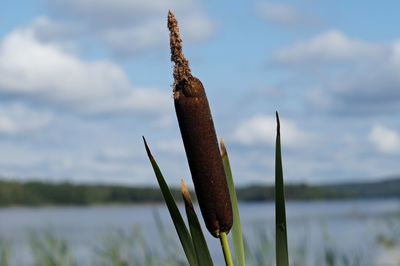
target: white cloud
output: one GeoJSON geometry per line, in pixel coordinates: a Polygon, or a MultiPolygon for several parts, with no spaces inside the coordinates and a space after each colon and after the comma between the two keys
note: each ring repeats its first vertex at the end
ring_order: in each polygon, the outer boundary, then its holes
{"type": "Polygon", "coordinates": [[[381,125],[374,125],[371,130],[369,136],[370,141],[374,144],[377,150],[383,153],[388,154],[400,153],[400,134],[396,131],[394,130],[381,125]]]}
{"type": "Polygon", "coordinates": [[[321,110],[343,115],[344,114],[369,115],[381,113],[396,112],[400,110],[400,75],[400,49],[399,40],[391,43],[374,43],[350,37],[338,31],[330,31],[318,35],[308,40],[296,43],[291,46],[279,50],[275,53],[274,60],[294,73],[299,74],[298,79],[310,84],[306,96],[309,106],[321,110]]]}
{"type": "MultiPolygon", "coordinates": [[[[165,18],[163,16],[162,19],[155,19],[151,21],[147,21],[141,24],[136,26],[117,28],[106,29],[101,33],[101,37],[107,45],[113,49],[119,55],[134,54],[157,47],[168,47],[169,35],[166,26],[165,18]]],[[[185,25],[181,27],[182,37],[185,41],[197,42],[207,38],[213,31],[213,24],[201,16],[193,16],[191,17],[185,17],[179,20],[180,25],[185,25]]]]}
{"type": "Polygon", "coordinates": [[[294,6],[287,4],[267,2],[259,2],[256,7],[257,13],[265,20],[270,22],[281,26],[293,28],[298,27],[306,27],[315,26],[321,23],[320,18],[313,14],[303,12],[299,10],[294,6]]]}
{"type": "Polygon", "coordinates": [[[296,43],[289,47],[281,49],[275,53],[275,59],[278,63],[291,65],[292,64],[301,64],[330,63],[364,59],[378,58],[384,52],[380,46],[348,37],[339,31],[333,30],[321,34],[309,40],[296,43]]]}
{"type": "Polygon", "coordinates": [[[53,115],[47,112],[41,112],[36,110],[30,109],[25,106],[21,104],[9,104],[5,105],[0,105],[0,134],[14,135],[17,134],[24,134],[41,129],[48,125],[53,119],[53,115]]]}
{"type": "Polygon", "coordinates": [[[138,156],[137,151],[134,147],[105,147],[98,151],[95,157],[96,160],[101,162],[108,163],[131,163],[136,160],[138,156]]]}
{"type": "Polygon", "coordinates": [[[155,146],[158,150],[164,153],[166,153],[170,155],[183,155],[184,153],[184,148],[183,143],[181,139],[175,139],[173,140],[162,140],[157,142],[155,146]]]}
{"type": "Polygon", "coordinates": [[[43,149],[35,150],[23,146],[5,144],[1,141],[0,145],[2,149],[0,153],[2,160],[0,161],[1,175],[16,178],[21,180],[26,179],[38,178],[45,181],[65,181],[81,183],[90,183],[133,184],[137,185],[144,184],[151,184],[155,182],[155,178],[152,174],[148,161],[122,159],[105,160],[90,151],[64,151],[60,153],[54,150],[43,149]]]}
{"type": "Polygon", "coordinates": [[[170,8],[178,11],[187,10],[197,7],[194,1],[188,1],[180,0],[170,1],[156,0],[152,1],[130,0],[61,0],[55,1],[51,0],[47,0],[47,4],[54,13],[58,15],[69,16],[79,20],[84,20],[92,26],[94,27],[98,26],[109,27],[129,25],[133,21],[142,20],[147,17],[157,15],[164,15],[170,8]]]}
{"type": "Polygon", "coordinates": [[[30,28],[16,30],[5,37],[0,44],[0,92],[17,97],[24,97],[37,102],[50,104],[58,107],[60,106],[75,111],[89,114],[121,112],[162,113],[168,108],[170,98],[167,93],[159,90],[141,88],[133,89],[129,80],[122,69],[113,63],[106,61],[85,61],[68,53],[56,45],[49,43],[44,44],[37,39],[30,28]]]}
{"type": "Polygon", "coordinates": [[[150,21],[146,23],[137,27],[131,27],[115,28],[104,30],[101,34],[101,38],[105,41],[108,46],[113,48],[119,54],[136,53],[152,47],[162,46],[162,44],[167,44],[169,39],[168,38],[168,33],[163,22],[164,21],[150,21]]]}
{"type": "MultiPolygon", "coordinates": [[[[183,1],[181,0],[169,1],[158,0],[149,2],[145,1],[136,1],[120,0],[116,1],[108,0],[102,0],[98,1],[92,0],[62,0],[58,1],[47,1],[47,4],[53,13],[50,20],[60,27],[60,32],[70,33],[72,31],[65,31],[72,25],[74,25],[75,31],[80,38],[87,38],[89,36],[98,41],[98,44],[102,44],[114,54],[123,58],[127,56],[135,55],[147,51],[154,51],[155,48],[168,48],[168,32],[166,24],[166,17],[169,9],[173,10],[176,14],[180,25],[184,25],[181,29],[182,34],[186,42],[195,42],[207,39],[211,35],[214,30],[214,24],[211,20],[205,13],[200,5],[197,1],[183,1]]],[[[36,27],[38,36],[54,37],[53,41],[56,41],[61,34],[52,34],[57,26],[51,27],[45,23],[43,27],[36,27]]],[[[51,38],[47,38],[48,42],[53,40],[51,38]]]]}
{"type": "MultiPolygon", "coordinates": [[[[244,121],[237,126],[232,135],[231,140],[237,143],[245,145],[274,145],[276,137],[276,120],[274,116],[258,115],[253,117],[246,121],[244,121]]],[[[293,146],[298,146],[302,144],[307,138],[306,134],[300,129],[297,126],[293,121],[285,119],[281,119],[281,133],[282,141],[284,145],[293,146]]]]}
{"type": "Polygon", "coordinates": [[[76,49],[74,42],[74,37],[82,33],[82,28],[75,22],[57,21],[53,20],[46,16],[41,16],[34,19],[30,26],[30,28],[34,34],[37,39],[43,42],[56,42],[58,46],[65,48],[68,50],[76,49]]]}

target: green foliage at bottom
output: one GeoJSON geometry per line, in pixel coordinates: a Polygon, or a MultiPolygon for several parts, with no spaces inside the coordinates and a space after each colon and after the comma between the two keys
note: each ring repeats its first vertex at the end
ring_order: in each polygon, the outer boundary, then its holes
{"type": "Polygon", "coordinates": [[[32,231],[30,238],[30,242],[32,251],[35,261],[35,266],[72,266],[76,265],[76,264],[69,247],[66,241],[56,237],[51,232],[46,232],[43,234],[39,235],[32,231]]]}
{"type": "Polygon", "coordinates": [[[0,265],[4,266],[8,266],[9,264],[10,259],[11,251],[10,245],[8,241],[0,239],[0,265]]]}

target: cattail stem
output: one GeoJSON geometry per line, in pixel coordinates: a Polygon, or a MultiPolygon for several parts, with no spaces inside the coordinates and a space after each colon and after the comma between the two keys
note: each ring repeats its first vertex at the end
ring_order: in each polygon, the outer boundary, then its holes
{"type": "Polygon", "coordinates": [[[226,265],[227,266],[233,266],[233,263],[231,254],[226,232],[221,232],[219,235],[219,237],[221,245],[223,252],[226,265]]]}

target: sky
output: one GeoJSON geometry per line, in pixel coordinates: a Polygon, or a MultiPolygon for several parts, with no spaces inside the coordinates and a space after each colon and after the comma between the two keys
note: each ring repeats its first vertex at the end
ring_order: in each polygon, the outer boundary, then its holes
{"type": "Polygon", "coordinates": [[[281,117],[284,175],[287,183],[308,183],[313,184],[378,180],[400,174],[400,53],[399,2],[310,0],[272,1],[189,1],[87,0],[31,0],[21,1],[3,0],[0,11],[0,177],[16,180],[41,180],[54,182],[97,183],[132,185],[155,185],[156,181],[144,150],[142,139],[144,134],[168,182],[174,186],[183,178],[191,180],[174,110],[171,86],[173,82],[166,22],[167,10],[172,10],[178,18],[186,56],[189,60],[193,74],[201,80],[206,89],[218,137],[225,139],[236,184],[274,183],[275,110],[281,117]]]}

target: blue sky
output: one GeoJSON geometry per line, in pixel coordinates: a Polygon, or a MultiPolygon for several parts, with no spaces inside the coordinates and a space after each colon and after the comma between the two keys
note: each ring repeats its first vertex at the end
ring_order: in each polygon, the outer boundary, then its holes
{"type": "Polygon", "coordinates": [[[282,122],[282,137],[286,181],[291,182],[326,183],[355,180],[373,180],[400,174],[400,35],[398,11],[400,7],[399,1],[352,1],[244,1],[233,5],[231,1],[214,1],[58,0],[16,1],[4,0],[0,12],[0,175],[11,179],[133,184],[143,185],[156,184],[144,151],[141,136],[145,135],[169,183],[177,185],[181,178],[190,179],[174,111],[171,88],[172,80],[172,65],[170,61],[166,16],[169,9],[173,10],[180,24],[185,54],[195,75],[202,80],[208,95],[218,136],[224,138],[231,158],[234,174],[239,184],[272,183],[275,130],[274,111],[279,110],[282,122]]]}

